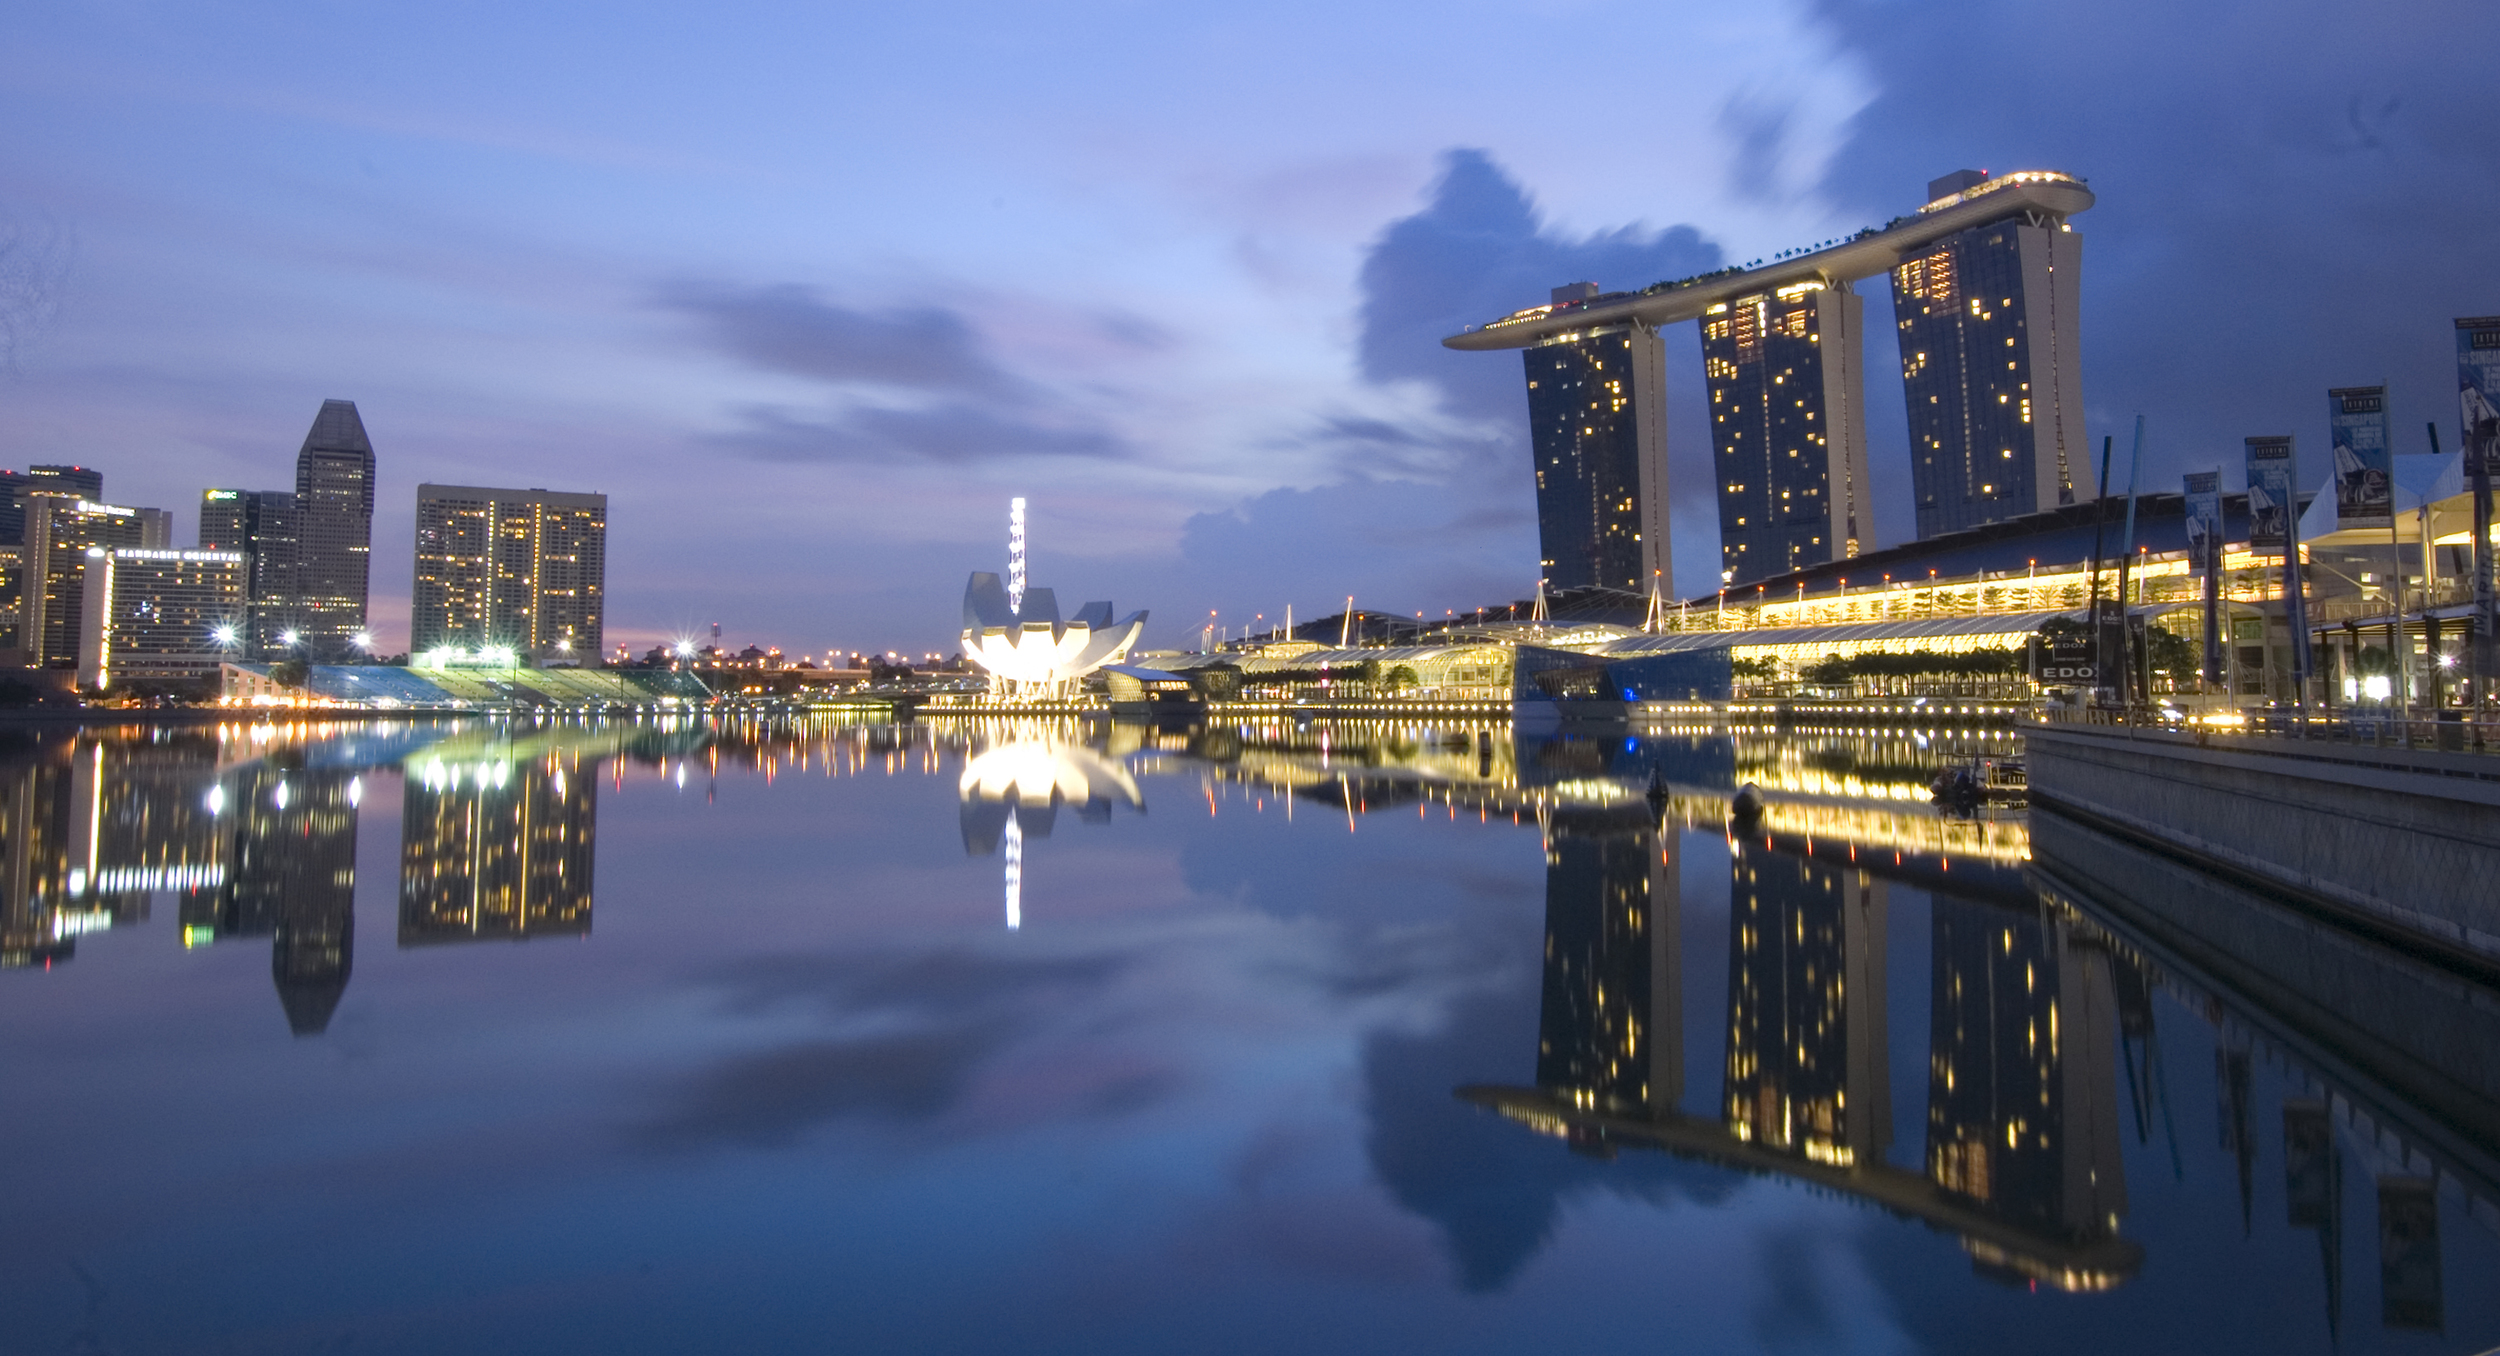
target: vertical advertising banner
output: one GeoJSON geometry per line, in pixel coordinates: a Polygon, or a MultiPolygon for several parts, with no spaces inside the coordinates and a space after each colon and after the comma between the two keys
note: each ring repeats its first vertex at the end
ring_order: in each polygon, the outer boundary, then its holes
{"type": "Polygon", "coordinates": [[[2478,458],[2489,474],[2500,475],[2500,317],[2462,318],[2455,321],[2460,388],[2461,444],[2467,457],[2466,468],[2470,474],[2478,458]]]}
{"type": "Polygon", "coordinates": [[[2201,577],[2209,568],[2218,566],[2223,547],[2223,528],[2219,469],[2186,473],[2184,480],[2188,558],[2191,572],[2201,577]]]}
{"type": "Polygon", "coordinates": [[[2220,630],[2218,583],[2225,543],[2220,488],[2221,474],[2218,468],[2188,473],[2184,478],[2187,538],[2191,572],[2200,580],[2200,593],[2203,604],[2202,651],[2200,672],[2208,685],[2221,682],[2225,663],[2220,630]]]}
{"type": "Polygon", "coordinates": [[[2290,539],[2293,495],[2293,440],[2290,436],[2249,437],[2244,440],[2252,554],[2281,555],[2290,539]]]}
{"type": "Polygon", "coordinates": [[[2338,529],[2390,528],[2393,521],[2391,448],[2384,386],[2330,390],[2330,431],[2338,529]]]}
{"type": "Polygon", "coordinates": [[[2474,703],[2479,707],[2489,702],[2487,691],[2500,671],[2500,581],[2495,578],[2494,550],[2489,536],[2493,507],[2493,481],[2500,476],[2500,316],[2456,319],[2455,324],[2460,387],[2461,442],[2467,481],[2474,495],[2474,612],[2470,653],[2474,703]]]}

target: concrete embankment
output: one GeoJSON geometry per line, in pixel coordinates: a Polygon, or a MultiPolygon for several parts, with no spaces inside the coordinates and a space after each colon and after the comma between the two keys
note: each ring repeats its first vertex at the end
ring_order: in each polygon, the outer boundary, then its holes
{"type": "Polygon", "coordinates": [[[2500,756],[2347,746],[2267,737],[2195,736],[2162,730],[2054,723],[2023,726],[2034,803],[2142,846],[2173,853],[2226,880],[2386,942],[2486,976],[2500,975],[2500,772],[2500,756]]]}

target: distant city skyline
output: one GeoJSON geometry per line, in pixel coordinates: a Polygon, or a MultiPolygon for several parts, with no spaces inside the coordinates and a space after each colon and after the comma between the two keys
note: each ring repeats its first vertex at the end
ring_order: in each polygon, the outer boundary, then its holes
{"type": "MultiPolygon", "coordinates": [[[[643,10],[537,8],[481,44],[456,14],[371,11],[312,26],[184,12],[19,8],[0,21],[0,108],[23,134],[1,149],[0,463],[104,467],[112,503],[180,508],[207,485],[286,489],[269,471],[324,396],[355,398],[380,452],[368,620],[386,647],[403,647],[414,581],[389,524],[421,483],[601,485],[617,532],[610,639],[636,648],[706,624],[803,648],[922,649],[945,642],[961,570],[989,557],[995,499],[1022,489],[1050,546],[1034,571],[1081,592],[1146,578],[1151,646],[1179,642],[1205,614],[1326,613],[1347,596],[1428,614],[1530,592],[1537,537],[1518,375],[1435,350],[1437,336],[1581,278],[1637,287],[1878,225],[1943,166],[2068,165],[2093,176],[2084,442],[2148,418],[2146,477],[2161,484],[2261,430],[2328,447],[2314,391],[2385,381],[2398,434],[2448,413],[2448,321],[2500,312],[2500,286],[2479,263],[2500,191],[2475,94],[2500,13],[2440,4],[2390,17],[2301,0],[2260,31],[2222,7],[2128,5],[2057,13],[1964,0],[1911,25],[1878,6],[1593,5],[1580,20],[1626,48],[1676,51],[1685,77],[1604,119],[1567,100],[1492,99],[1553,36],[1551,17],[1523,11],[1201,9],[1145,25],[1124,14],[982,13],[995,43],[952,55],[968,94],[927,118],[884,118],[962,16],[724,11],[694,34],[643,10]],[[2180,317],[2225,298],[2228,321],[2188,331],[2180,317]]],[[[1666,357],[1679,591],[1718,571],[1697,335],[1666,357]]],[[[1896,383],[1868,386],[1871,463],[1901,465],[1909,434],[1896,383]]],[[[1877,545],[1915,530],[1911,486],[1884,474],[1870,499],[1877,545]]],[[[1868,289],[1867,331],[1895,326],[1890,298],[1868,289]]]]}

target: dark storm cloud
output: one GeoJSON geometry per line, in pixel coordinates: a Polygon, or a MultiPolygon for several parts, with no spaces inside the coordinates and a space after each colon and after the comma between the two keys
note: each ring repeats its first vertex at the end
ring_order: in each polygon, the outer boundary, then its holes
{"type": "Polygon", "coordinates": [[[829,303],[810,288],[795,284],[744,287],[681,281],[658,289],[657,303],[694,321],[707,341],[727,355],[759,369],[844,385],[878,385],[929,391],[975,393],[991,399],[1022,399],[1025,385],[995,364],[985,353],[979,335],[960,313],[936,306],[869,311],[829,303]]]}
{"type": "Polygon", "coordinates": [[[1822,10],[1881,87],[1832,165],[1826,189],[1878,223],[1916,201],[1926,180],[1954,168],[2059,168],[2088,176],[2100,204],[2074,221],[2084,238],[2084,388],[2093,442],[2147,414],[2147,483],[2175,489],[2179,471],[2203,464],[2236,465],[2243,435],[2290,430],[2300,437],[2306,474],[2321,473],[2326,388],[2388,381],[2400,451],[2428,451],[2424,420],[2455,423],[2451,319],[2500,312],[2500,272],[2491,259],[2500,203],[2500,142],[2488,134],[2491,54],[2500,50],[2500,8],[2455,0],[2390,9],[2299,0],[2261,10],[2123,0],[2086,11],[1961,0],[1919,7],[1915,24],[1893,2],[1826,0],[1822,10]]]}
{"type": "Polygon", "coordinates": [[[1439,340],[1466,327],[1548,299],[1553,286],[1591,280],[1607,290],[1627,290],[1721,266],[1721,252],[1687,225],[1654,232],[1631,226],[1574,240],[1548,230],[1521,186],[1479,149],[1446,151],[1443,172],[1424,211],[1392,223],[1371,247],[1360,272],[1361,330],[1358,351],[1362,374],[1371,381],[1423,380],[1437,387],[1450,411],[1519,430],[1511,449],[1524,444],[1524,391],[1519,361],[1511,354],[1460,353],[1442,348],[1439,340]]]}
{"type": "Polygon", "coordinates": [[[744,416],[744,427],[721,438],[727,446],[760,460],[782,462],[853,462],[883,464],[911,461],[958,465],[980,461],[1043,456],[1120,459],[1133,455],[1134,449],[1112,432],[1078,422],[1060,423],[1015,415],[967,402],[947,401],[916,408],[857,407],[819,416],[779,407],[749,409],[744,416]]]}

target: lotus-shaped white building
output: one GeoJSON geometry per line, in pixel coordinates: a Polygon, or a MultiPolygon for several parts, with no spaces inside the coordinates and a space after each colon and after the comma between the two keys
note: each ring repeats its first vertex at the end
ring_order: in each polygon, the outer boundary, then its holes
{"type": "Polygon", "coordinates": [[[1088,602],[1070,619],[1061,621],[1052,589],[1029,588],[1013,603],[999,574],[975,571],[968,581],[963,610],[962,653],[989,673],[1002,692],[1049,692],[1106,664],[1123,660],[1139,637],[1148,614],[1141,610],[1115,623],[1111,601],[1088,602]]]}

